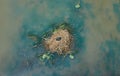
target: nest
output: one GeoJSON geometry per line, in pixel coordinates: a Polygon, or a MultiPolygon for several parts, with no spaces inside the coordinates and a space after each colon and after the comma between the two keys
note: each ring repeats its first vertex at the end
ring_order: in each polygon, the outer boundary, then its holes
{"type": "Polygon", "coordinates": [[[45,38],[44,43],[46,49],[52,53],[58,52],[56,53],[60,54],[65,54],[70,52],[71,50],[70,51],[71,47],[71,44],[73,39],[71,34],[70,33],[67,29],[62,29],[60,28],[58,29],[52,33],[51,37],[47,38],[45,38]]]}

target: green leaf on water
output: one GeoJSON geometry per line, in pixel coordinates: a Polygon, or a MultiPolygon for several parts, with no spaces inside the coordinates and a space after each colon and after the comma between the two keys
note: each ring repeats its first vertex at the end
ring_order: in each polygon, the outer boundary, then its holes
{"type": "Polygon", "coordinates": [[[76,4],[75,7],[75,8],[79,9],[77,8],[80,8],[80,4],[76,4]]]}
{"type": "Polygon", "coordinates": [[[70,56],[69,54],[70,59],[74,59],[74,56],[70,54],[70,56]]]}

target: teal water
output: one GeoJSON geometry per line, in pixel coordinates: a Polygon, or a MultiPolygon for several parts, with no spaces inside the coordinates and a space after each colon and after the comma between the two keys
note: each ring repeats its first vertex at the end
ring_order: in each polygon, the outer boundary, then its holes
{"type": "Polygon", "coordinates": [[[120,58],[120,51],[119,53],[120,47],[120,5],[119,1],[116,1],[108,0],[108,2],[101,0],[100,2],[96,2],[96,4],[94,0],[91,1],[85,0],[26,0],[28,1],[20,0],[11,0],[11,1],[12,19],[15,20],[20,20],[19,25],[19,29],[17,35],[13,35],[17,37],[16,39],[12,41],[12,52],[14,52],[13,58],[9,63],[6,68],[5,72],[1,73],[0,75],[3,76],[119,76],[120,74],[120,64],[119,66],[120,58]],[[67,22],[72,29],[72,34],[74,38],[74,44],[73,51],[79,51],[75,55],[75,59],[72,60],[68,57],[64,58],[64,59],[61,57],[56,55],[55,58],[57,58],[54,64],[52,64],[49,62],[45,63],[45,64],[39,61],[40,60],[36,57],[38,53],[39,54],[43,53],[45,50],[42,44],[39,48],[32,48],[33,43],[34,42],[27,37],[28,33],[38,35],[40,38],[46,32],[50,31],[59,24],[64,22],[67,22]],[[79,1],[80,3],[81,8],[75,8],[75,6],[79,1]]]}

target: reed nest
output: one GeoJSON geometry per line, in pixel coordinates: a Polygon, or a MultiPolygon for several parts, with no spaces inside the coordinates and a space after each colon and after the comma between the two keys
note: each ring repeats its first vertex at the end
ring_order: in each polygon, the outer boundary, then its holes
{"type": "Polygon", "coordinates": [[[44,44],[46,49],[52,53],[56,53],[55,52],[59,54],[65,54],[70,53],[71,49],[71,46],[73,39],[72,35],[70,33],[67,29],[62,29],[60,28],[58,29],[52,33],[53,34],[49,37],[44,39],[44,44]]]}

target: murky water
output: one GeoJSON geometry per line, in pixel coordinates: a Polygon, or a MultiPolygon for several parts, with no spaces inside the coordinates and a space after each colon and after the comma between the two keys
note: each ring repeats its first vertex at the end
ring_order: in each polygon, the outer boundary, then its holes
{"type": "Polygon", "coordinates": [[[118,0],[98,0],[100,1],[92,0],[5,0],[1,0],[0,3],[0,37],[0,76],[119,76],[120,74],[120,64],[119,66],[120,58],[120,19],[120,1],[118,0]],[[31,40],[27,37],[28,33],[32,33],[41,36],[46,32],[52,30],[54,25],[55,26],[64,22],[70,23],[69,24],[73,31],[73,35],[75,39],[75,42],[73,50],[77,50],[78,54],[75,55],[75,59],[73,60],[66,58],[62,60],[62,59],[58,57],[59,58],[54,65],[48,64],[50,63],[45,64],[41,63],[36,57],[36,54],[38,54],[46,50],[42,46],[38,48],[34,49],[31,47],[33,42],[32,40],[31,40]],[[76,3],[77,4],[80,3],[80,8],[75,8],[76,3]]]}

